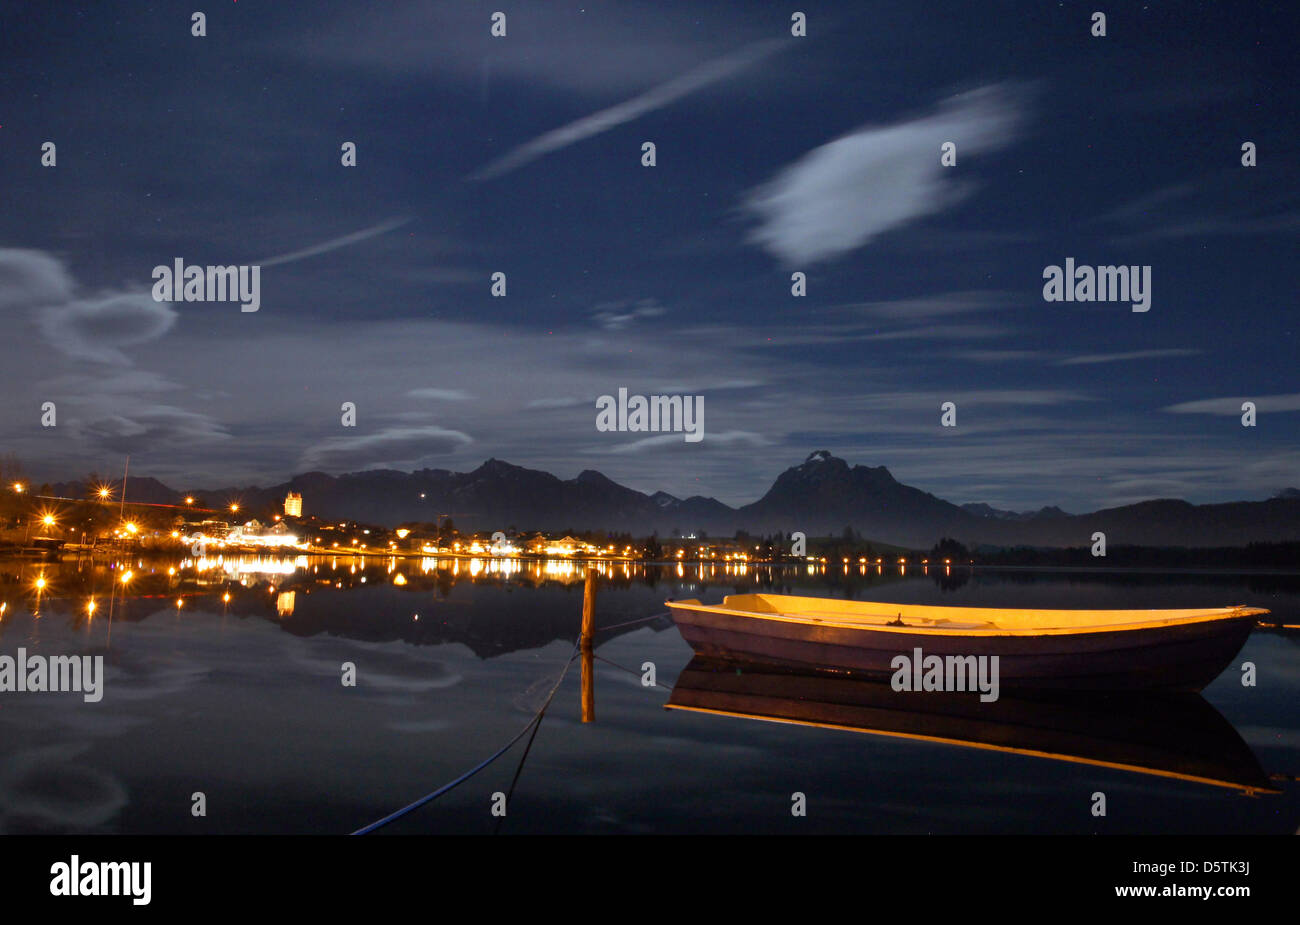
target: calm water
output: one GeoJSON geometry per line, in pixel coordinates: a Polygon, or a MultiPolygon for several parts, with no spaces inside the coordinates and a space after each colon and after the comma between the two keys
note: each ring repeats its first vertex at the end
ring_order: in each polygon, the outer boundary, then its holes
{"type": "MultiPolygon", "coordinates": [[[[12,833],[346,833],[456,778],[516,734],[539,707],[573,651],[583,597],[579,570],[562,562],[503,574],[462,562],[250,558],[218,562],[0,562],[0,653],[103,654],[107,675],[102,703],[85,703],[79,694],[0,693],[0,831],[12,833]],[[191,794],[206,794],[207,817],[191,816],[191,794]],[[344,661],[357,665],[357,686],[339,683],[344,661]]],[[[676,833],[1295,832],[1300,822],[1300,784],[1275,782],[1281,793],[1247,796],[1234,789],[1008,752],[663,708],[691,653],[667,618],[599,634],[595,670],[596,723],[580,723],[578,663],[573,663],[532,747],[503,821],[490,815],[492,793],[509,789],[524,743],[462,786],[383,831],[397,833],[527,833],[676,833]],[[641,685],[641,665],[653,662],[661,688],[641,685]],[[1106,793],[1107,817],[1091,816],[1092,793],[1106,793]],[[791,815],[791,793],[806,794],[807,817],[791,815]]],[[[758,589],[916,603],[1020,607],[1149,608],[1250,603],[1300,624],[1300,576],[960,570],[945,579],[909,574],[746,570],[742,573],[683,567],[613,569],[600,588],[598,625],[609,627],[662,613],[665,598],[720,600],[724,594],[758,589]]],[[[1245,688],[1232,667],[1203,693],[1268,774],[1300,775],[1300,635],[1260,629],[1234,663],[1255,662],[1259,685],[1245,688]]],[[[1101,707],[1121,720],[1130,713],[1122,701],[1101,707]]],[[[1225,730],[1205,729],[1213,752],[1225,730]]],[[[1151,737],[1168,732],[1156,710],[1151,737]]]]}

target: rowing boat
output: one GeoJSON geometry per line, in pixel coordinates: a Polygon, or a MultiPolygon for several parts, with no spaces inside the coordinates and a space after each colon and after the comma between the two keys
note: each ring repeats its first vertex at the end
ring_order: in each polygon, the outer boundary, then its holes
{"type": "Polygon", "coordinates": [[[1225,669],[1244,644],[1263,609],[1237,605],[1206,609],[1142,610],[1068,610],[971,608],[868,602],[769,594],[743,594],[726,596],[720,605],[707,605],[696,599],[666,602],[683,637],[700,656],[854,673],[883,678],[897,675],[899,656],[936,656],[941,660],[996,657],[1002,687],[1126,690],[1158,689],[1199,691],[1225,669]]]}

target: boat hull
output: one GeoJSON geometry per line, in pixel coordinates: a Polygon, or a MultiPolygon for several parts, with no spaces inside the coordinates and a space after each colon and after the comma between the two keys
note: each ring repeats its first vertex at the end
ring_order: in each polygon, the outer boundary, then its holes
{"type": "Polygon", "coordinates": [[[1123,630],[1041,635],[982,635],[948,634],[931,630],[911,632],[757,619],[748,616],[692,609],[688,604],[667,602],[678,629],[697,654],[711,659],[740,660],[805,669],[844,671],[876,678],[891,678],[896,672],[891,663],[899,654],[911,658],[917,648],[927,656],[998,656],[999,684],[1004,687],[1087,690],[1172,690],[1199,691],[1223,672],[1237,654],[1257,621],[1252,615],[1230,616],[1208,621],[1123,630]]]}

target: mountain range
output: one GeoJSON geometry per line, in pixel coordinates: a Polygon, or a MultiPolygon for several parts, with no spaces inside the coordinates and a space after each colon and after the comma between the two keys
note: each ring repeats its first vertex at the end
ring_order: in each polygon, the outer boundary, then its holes
{"type": "MultiPolygon", "coordinates": [[[[809,536],[841,534],[847,526],[869,540],[926,549],[942,537],[953,537],[970,546],[1088,546],[1095,532],[1104,532],[1109,545],[1176,546],[1242,546],[1252,542],[1300,542],[1300,491],[1288,488],[1269,500],[1197,505],[1179,499],[1157,499],[1072,516],[1055,506],[1021,514],[980,504],[958,505],[897,481],[885,467],[853,466],[823,450],[781,473],[763,497],[736,509],[709,497],[678,498],[662,491],[648,494],[622,486],[597,471],[587,469],[571,480],[491,458],[470,473],[431,468],[414,471],[373,470],[337,475],[310,471],[268,488],[238,487],[190,492],[216,507],[237,498],[250,515],[277,508],[288,491],[301,492],[305,514],[386,525],[441,520],[449,515],[461,530],[515,529],[553,531],[589,529],[669,536],[706,533],[726,537],[741,529],[757,534],[803,532],[809,536]]],[[[132,478],[128,486],[128,500],[178,504],[185,495],[151,478],[132,478]]],[[[85,485],[61,482],[53,491],[66,497],[84,497],[85,485]]]]}

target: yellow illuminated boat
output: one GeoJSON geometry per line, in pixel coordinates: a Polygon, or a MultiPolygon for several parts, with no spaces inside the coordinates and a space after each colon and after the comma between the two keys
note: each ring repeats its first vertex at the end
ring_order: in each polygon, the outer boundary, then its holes
{"type": "Polygon", "coordinates": [[[1237,605],[1216,608],[1156,610],[1076,610],[976,608],[897,604],[769,594],[728,595],[718,606],[691,600],[666,602],[680,631],[699,656],[737,659],[803,668],[843,670],[879,677],[894,675],[893,659],[919,650],[942,659],[998,655],[1001,685],[1032,688],[1200,690],[1226,668],[1245,642],[1263,609],[1237,605]]]}

